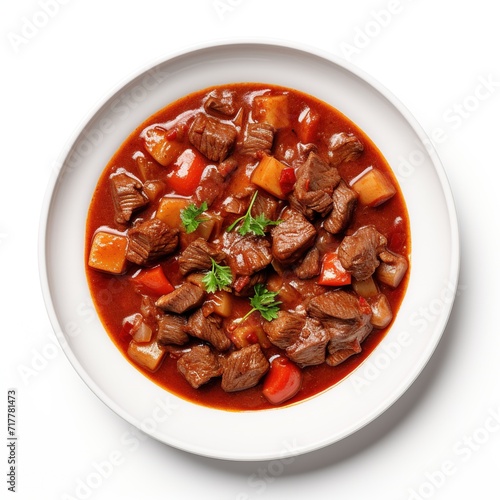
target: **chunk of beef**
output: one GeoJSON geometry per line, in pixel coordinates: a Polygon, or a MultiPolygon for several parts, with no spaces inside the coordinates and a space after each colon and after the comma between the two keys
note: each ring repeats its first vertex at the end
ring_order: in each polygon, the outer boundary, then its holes
{"type": "Polygon", "coordinates": [[[159,345],[164,346],[172,344],[178,345],[182,345],[188,342],[189,336],[185,333],[184,328],[186,324],[186,319],[184,316],[172,314],[162,314],[158,320],[158,326],[157,341],[159,345]]]}
{"type": "Polygon", "coordinates": [[[237,132],[234,126],[222,122],[214,118],[199,113],[194,120],[189,130],[188,135],[190,142],[195,147],[210,160],[219,162],[224,160],[228,155],[236,140],[237,132]]]}
{"type": "Polygon", "coordinates": [[[135,211],[143,207],[149,203],[147,196],[142,191],[143,185],[139,180],[123,172],[110,176],[110,189],[115,211],[115,219],[117,223],[124,223],[128,222],[135,211]]]}
{"type": "Polygon", "coordinates": [[[326,354],[326,348],[330,338],[327,332],[319,321],[309,317],[308,316],[305,324],[299,335],[295,343],[286,349],[287,356],[301,367],[321,364],[325,362],[326,354]]]}
{"type": "Polygon", "coordinates": [[[206,202],[208,206],[211,206],[214,202],[222,193],[224,189],[224,178],[221,174],[216,166],[210,164],[204,171],[198,186],[195,191],[194,198],[197,205],[201,205],[202,202],[206,202]]]}
{"type": "Polygon", "coordinates": [[[156,306],[164,311],[178,314],[182,314],[192,309],[201,305],[204,299],[205,293],[203,289],[189,282],[185,282],[168,294],[161,296],[156,302],[156,306]]]}
{"type": "Polygon", "coordinates": [[[272,254],[281,264],[289,264],[300,258],[314,243],[316,235],[316,230],[312,224],[300,213],[290,207],[283,214],[281,223],[271,229],[272,245],[272,254]]]}
{"type": "Polygon", "coordinates": [[[364,150],[364,146],[355,135],[342,132],[333,135],[330,140],[328,155],[330,162],[333,166],[337,166],[344,162],[356,160],[361,155],[364,150]]]}
{"type": "Polygon", "coordinates": [[[217,166],[218,171],[221,175],[224,178],[228,177],[238,166],[238,161],[232,156],[227,158],[224,161],[220,162],[217,166]]]}
{"type": "Polygon", "coordinates": [[[277,220],[281,206],[281,202],[273,196],[263,191],[262,190],[256,198],[251,211],[251,216],[256,217],[262,215],[270,220],[277,220]]]}
{"type": "Polygon", "coordinates": [[[362,314],[360,299],[356,294],[341,290],[332,290],[312,298],[309,303],[307,309],[311,316],[321,320],[325,320],[333,318],[347,321],[358,319],[362,314]]]}
{"type": "Polygon", "coordinates": [[[162,256],[168,255],[176,249],[179,240],[178,233],[178,229],[172,229],[165,223],[159,219],[153,218],[138,224],[129,230],[128,235],[129,243],[127,251],[127,259],[132,262],[141,265],[149,263],[162,256]]]}
{"type": "Polygon", "coordinates": [[[380,263],[378,256],[385,248],[387,244],[387,239],[372,225],[368,225],[360,228],[353,234],[344,238],[339,246],[338,251],[339,260],[345,270],[351,273],[356,280],[361,281],[369,278],[374,272],[380,263]]]}
{"type": "Polygon", "coordinates": [[[265,238],[252,235],[241,236],[236,233],[230,233],[232,242],[226,251],[226,260],[231,269],[233,277],[243,275],[248,276],[264,269],[271,262],[272,258],[269,241],[265,238]]]}
{"type": "Polygon", "coordinates": [[[232,285],[232,289],[236,296],[249,296],[254,294],[254,289],[255,285],[266,282],[267,274],[265,270],[264,271],[260,271],[251,275],[240,276],[235,279],[232,285]]]}
{"type": "Polygon", "coordinates": [[[297,169],[293,197],[294,202],[302,207],[301,211],[309,218],[315,213],[325,216],[332,209],[332,197],[333,191],[340,181],[341,178],[336,168],[331,166],[325,161],[315,152],[311,151],[308,156],[306,161],[297,169]]]}
{"type": "Polygon", "coordinates": [[[224,391],[229,392],[241,391],[255,386],[269,369],[269,363],[262,351],[259,344],[253,344],[236,351],[229,355],[225,363],[221,386],[224,391]]]}
{"type": "Polygon", "coordinates": [[[370,322],[372,313],[369,305],[366,300],[352,293],[347,292],[343,290],[333,290],[312,298],[309,302],[307,309],[310,315],[316,319],[320,320],[329,337],[327,363],[337,363],[335,356],[329,357],[335,353],[344,349],[354,341],[362,342],[371,331],[373,327],[370,322]]]}
{"type": "Polygon", "coordinates": [[[320,253],[317,247],[313,246],[307,253],[303,259],[294,269],[295,274],[301,279],[309,279],[319,275],[321,268],[320,257],[320,253]]]}
{"type": "Polygon", "coordinates": [[[331,212],[324,222],[324,228],[332,234],[336,234],[346,229],[350,221],[353,212],[356,205],[358,196],[356,192],[352,189],[342,180],[341,181],[333,193],[332,198],[333,203],[331,212]]]}
{"type": "Polygon", "coordinates": [[[261,123],[248,123],[246,128],[244,140],[241,149],[241,153],[255,156],[259,152],[264,152],[270,155],[274,138],[275,130],[273,126],[265,122],[261,123]]]}
{"type": "Polygon", "coordinates": [[[207,242],[204,238],[200,237],[189,244],[181,254],[178,261],[181,274],[185,275],[193,271],[208,270],[212,267],[212,259],[219,263],[225,258],[224,252],[218,250],[214,244],[207,242]]]}
{"type": "Polygon", "coordinates": [[[327,364],[331,366],[336,366],[343,362],[351,356],[360,353],[362,350],[360,341],[356,339],[350,342],[340,343],[330,343],[328,347],[328,354],[326,360],[327,364]]]}
{"type": "Polygon", "coordinates": [[[222,375],[223,370],[217,355],[206,345],[193,346],[191,350],[180,357],[177,362],[177,369],[186,379],[191,386],[196,389],[205,384],[212,378],[222,375]]]}
{"type": "Polygon", "coordinates": [[[209,315],[205,317],[202,310],[198,309],[189,317],[185,328],[185,332],[193,336],[208,342],[218,350],[223,351],[227,350],[231,346],[231,342],[222,329],[222,318],[216,315],[209,315]]]}
{"type": "Polygon", "coordinates": [[[271,343],[282,349],[285,349],[293,344],[298,338],[306,322],[306,317],[296,313],[283,310],[280,310],[276,319],[268,322],[264,322],[263,328],[271,343]]]}
{"type": "Polygon", "coordinates": [[[223,90],[215,90],[210,93],[207,99],[204,104],[204,109],[208,112],[214,112],[222,114],[228,116],[232,116],[236,113],[237,109],[236,104],[234,100],[234,93],[229,90],[225,89],[223,90]]]}

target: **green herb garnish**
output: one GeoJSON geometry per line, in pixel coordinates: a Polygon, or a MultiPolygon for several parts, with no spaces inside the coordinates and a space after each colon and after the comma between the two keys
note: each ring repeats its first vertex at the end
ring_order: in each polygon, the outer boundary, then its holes
{"type": "Polygon", "coordinates": [[[204,202],[198,207],[192,203],[180,212],[181,221],[185,228],[188,234],[194,232],[198,228],[199,224],[208,219],[200,219],[199,217],[203,212],[207,210],[208,206],[206,202],[204,202]]]}
{"type": "Polygon", "coordinates": [[[218,290],[222,290],[224,288],[228,286],[232,283],[232,277],[231,270],[229,266],[222,266],[216,262],[213,258],[211,258],[212,266],[211,270],[207,272],[203,278],[202,277],[202,282],[205,286],[207,292],[212,293],[218,290]]]}
{"type": "Polygon", "coordinates": [[[247,211],[246,214],[236,220],[228,227],[226,231],[229,232],[233,230],[237,224],[242,223],[237,232],[243,236],[251,232],[259,236],[264,236],[266,227],[272,225],[278,225],[282,220],[278,220],[274,221],[266,218],[264,214],[258,214],[256,218],[251,215],[251,210],[259,191],[255,191],[247,211]]]}
{"type": "Polygon", "coordinates": [[[250,300],[250,304],[252,305],[252,309],[242,318],[240,322],[244,321],[255,311],[259,311],[265,320],[270,321],[277,318],[281,301],[276,301],[275,299],[279,292],[272,292],[266,289],[264,285],[258,284],[254,286],[255,295],[250,300]]]}

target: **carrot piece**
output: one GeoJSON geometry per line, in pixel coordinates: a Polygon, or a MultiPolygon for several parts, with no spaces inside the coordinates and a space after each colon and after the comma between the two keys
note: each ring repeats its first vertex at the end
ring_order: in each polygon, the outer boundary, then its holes
{"type": "Polygon", "coordinates": [[[276,356],[271,362],[269,371],[263,383],[263,394],[270,403],[277,405],[287,401],[298,393],[302,386],[302,372],[299,367],[287,358],[283,356],[276,356]]]}
{"type": "Polygon", "coordinates": [[[94,235],[89,255],[88,264],[91,267],[98,270],[114,274],[122,274],[126,266],[126,256],[128,241],[127,236],[102,231],[98,231],[94,235]]]}
{"type": "Polygon", "coordinates": [[[321,272],[317,284],[329,286],[341,286],[351,284],[351,274],[345,270],[339,260],[337,252],[326,253],[323,259],[321,272]]]}
{"type": "Polygon", "coordinates": [[[129,279],[136,286],[138,290],[142,292],[154,294],[159,296],[167,294],[173,291],[174,287],[166,277],[160,264],[152,268],[140,270],[129,279]]]}

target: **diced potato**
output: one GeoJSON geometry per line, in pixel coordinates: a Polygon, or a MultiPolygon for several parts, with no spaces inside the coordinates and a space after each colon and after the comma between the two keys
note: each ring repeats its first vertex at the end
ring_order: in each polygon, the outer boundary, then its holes
{"type": "Polygon", "coordinates": [[[213,304],[213,312],[221,316],[226,318],[230,316],[233,310],[233,303],[232,294],[222,290],[213,294],[211,301],[213,304]]]}
{"type": "Polygon", "coordinates": [[[352,282],[352,286],[355,292],[359,295],[364,298],[368,298],[376,296],[379,292],[378,288],[372,276],[367,279],[363,280],[357,280],[353,278],[352,282]]]}
{"type": "Polygon", "coordinates": [[[128,240],[126,236],[102,231],[98,231],[94,235],[88,261],[88,265],[93,268],[102,271],[114,274],[121,274],[125,271],[128,240]]]}
{"type": "Polygon", "coordinates": [[[384,328],[388,326],[392,320],[393,316],[392,310],[389,302],[385,294],[380,294],[373,298],[369,302],[370,306],[372,310],[372,316],[370,321],[372,325],[376,328],[384,328]]]}
{"type": "Polygon", "coordinates": [[[266,122],[273,126],[276,129],[287,127],[289,125],[288,98],[286,94],[272,96],[268,95],[254,97],[252,113],[252,117],[259,122],[266,122]]]}
{"type": "Polygon", "coordinates": [[[166,223],[169,227],[173,228],[177,228],[181,227],[181,219],[180,215],[181,211],[187,207],[191,203],[188,199],[175,197],[165,197],[160,200],[157,212],[156,213],[156,217],[166,223]]]}
{"type": "Polygon", "coordinates": [[[205,273],[201,272],[197,273],[192,272],[194,273],[191,273],[187,276],[186,281],[199,287],[205,290],[205,286],[203,282],[203,278],[205,277],[205,273]]]}
{"type": "Polygon", "coordinates": [[[160,127],[155,127],[151,129],[148,129],[145,135],[145,146],[147,150],[155,160],[163,166],[167,166],[174,162],[183,150],[182,144],[176,140],[169,140],[168,137],[171,134],[166,130],[160,127]]]}
{"type": "Polygon", "coordinates": [[[264,348],[268,348],[271,346],[270,342],[261,326],[259,325],[242,325],[235,328],[231,333],[231,339],[235,346],[239,349],[246,347],[250,345],[258,343],[264,348]]]}
{"type": "Polygon", "coordinates": [[[145,158],[142,153],[135,158],[136,163],[138,168],[139,174],[143,182],[147,181],[147,180],[155,178],[157,173],[160,168],[157,164],[152,161],[145,158]]]}
{"type": "Polygon", "coordinates": [[[359,202],[365,205],[372,207],[378,206],[388,200],[397,192],[393,185],[381,171],[371,166],[362,172],[350,182],[350,186],[355,190],[359,197],[359,202]]]}
{"type": "Polygon", "coordinates": [[[156,180],[154,181],[148,181],[144,183],[143,188],[144,191],[150,201],[154,201],[158,199],[164,188],[165,187],[163,181],[156,180]]]}
{"type": "Polygon", "coordinates": [[[208,240],[213,233],[215,228],[215,232],[218,232],[221,226],[223,221],[222,217],[216,214],[207,212],[203,214],[201,218],[205,220],[201,221],[198,227],[194,232],[197,236],[208,240]]]}
{"type": "Polygon", "coordinates": [[[251,177],[251,182],[252,182],[278,198],[285,199],[286,195],[282,189],[280,181],[282,171],[289,167],[273,157],[268,155],[264,155],[257,166],[254,170],[251,177]]]}
{"type": "Polygon", "coordinates": [[[148,343],[138,343],[133,340],[129,344],[127,351],[128,356],[136,363],[141,366],[152,372],[156,371],[159,367],[165,353],[159,346],[156,340],[148,343]]]}

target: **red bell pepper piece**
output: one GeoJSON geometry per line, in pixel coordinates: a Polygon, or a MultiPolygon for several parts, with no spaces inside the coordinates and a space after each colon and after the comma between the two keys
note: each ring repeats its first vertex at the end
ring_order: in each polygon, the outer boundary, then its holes
{"type": "Polygon", "coordinates": [[[351,274],[344,269],[338,257],[337,252],[331,252],[324,255],[320,276],[317,284],[329,286],[341,286],[351,284],[351,274]]]}
{"type": "Polygon", "coordinates": [[[177,159],[165,179],[167,185],[178,194],[184,196],[192,196],[199,184],[203,171],[206,167],[207,163],[203,156],[192,149],[186,149],[177,159]]]}
{"type": "Polygon", "coordinates": [[[270,369],[263,383],[263,394],[270,403],[277,405],[287,401],[298,393],[302,386],[303,375],[299,367],[287,358],[283,356],[278,356],[271,361],[270,369]]]}
{"type": "Polygon", "coordinates": [[[279,183],[281,189],[284,195],[289,194],[293,189],[296,181],[296,177],[294,169],[289,167],[282,170],[280,174],[279,183]]]}

